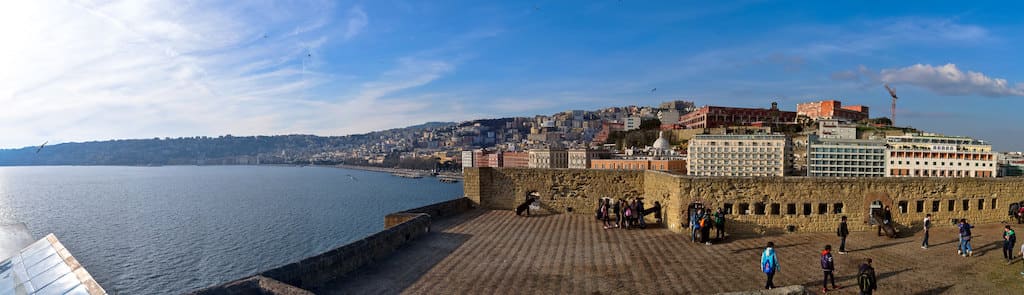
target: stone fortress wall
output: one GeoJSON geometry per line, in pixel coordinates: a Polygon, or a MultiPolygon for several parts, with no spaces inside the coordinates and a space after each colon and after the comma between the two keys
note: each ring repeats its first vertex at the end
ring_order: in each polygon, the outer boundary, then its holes
{"type": "MultiPolygon", "coordinates": [[[[464,168],[464,190],[467,197],[484,208],[510,210],[524,201],[528,193],[540,195],[541,207],[555,213],[594,214],[599,198],[606,197],[643,196],[648,208],[658,201],[662,204],[665,222],[670,230],[683,232],[687,207],[696,201],[710,208],[726,207],[731,213],[727,215],[727,231],[739,234],[775,234],[789,232],[834,232],[841,216],[848,216],[850,229],[855,232],[874,229],[868,223],[868,213],[871,203],[876,202],[892,208],[893,217],[899,231],[918,230],[925,215],[931,213],[936,227],[950,227],[952,218],[967,218],[970,223],[992,223],[1009,221],[1008,204],[1024,201],[1024,178],[823,178],[801,177],[691,177],[656,171],[627,171],[556,169],[488,168],[464,168]]],[[[648,223],[653,222],[653,216],[648,216],[648,223]]]]}

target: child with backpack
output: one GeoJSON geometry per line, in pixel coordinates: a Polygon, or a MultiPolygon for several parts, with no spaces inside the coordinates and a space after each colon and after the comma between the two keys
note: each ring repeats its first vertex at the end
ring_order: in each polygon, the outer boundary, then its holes
{"type": "Polygon", "coordinates": [[[773,281],[774,274],[779,271],[779,266],[774,247],[774,242],[769,241],[766,248],[763,252],[761,258],[761,270],[766,274],[767,278],[766,282],[765,289],[771,289],[775,288],[773,281]]]}
{"type": "Polygon", "coordinates": [[[860,295],[871,295],[873,291],[877,290],[877,283],[874,270],[872,266],[871,267],[872,259],[867,257],[865,263],[861,264],[859,268],[858,275],[858,284],[860,291],[860,295]]]}
{"type": "Polygon", "coordinates": [[[833,257],[831,253],[831,245],[826,245],[823,250],[821,254],[820,260],[822,269],[824,273],[822,293],[826,293],[828,291],[827,284],[830,280],[833,290],[837,290],[841,288],[835,284],[834,272],[835,270],[834,264],[833,257]]]}
{"type": "Polygon", "coordinates": [[[966,222],[966,219],[960,219],[959,227],[960,243],[960,254],[965,257],[972,256],[973,250],[971,246],[971,230],[974,226],[966,222]]]}
{"type": "Polygon", "coordinates": [[[1012,263],[1013,255],[1012,251],[1014,247],[1016,241],[1016,237],[1015,232],[1011,229],[1010,225],[1005,225],[1003,237],[1004,238],[1003,245],[1003,251],[1004,257],[1007,261],[1008,264],[1012,263]]]}

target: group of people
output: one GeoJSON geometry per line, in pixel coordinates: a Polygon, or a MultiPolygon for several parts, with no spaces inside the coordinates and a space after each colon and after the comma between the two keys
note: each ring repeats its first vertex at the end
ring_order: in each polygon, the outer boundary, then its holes
{"type": "MultiPolygon", "coordinates": [[[[773,280],[776,273],[780,271],[779,263],[773,242],[768,242],[766,247],[761,256],[760,265],[761,271],[765,273],[767,278],[764,289],[772,289],[776,287],[773,280]]],[[[841,289],[842,287],[836,284],[834,276],[836,269],[834,259],[831,253],[831,245],[825,245],[820,257],[821,267],[824,274],[822,284],[822,293],[828,292],[830,283],[833,290],[841,289]]],[[[857,282],[860,294],[871,295],[877,288],[877,284],[875,272],[872,266],[872,259],[868,258],[858,267],[857,282]]]]}
{"type": "Polygon", "coordinates": [[[719,207],[717,211],[713,214],[703,208],[698,209],[690,218],[690,227],[692,231],[691,237],[691,241],[711,245],[711,240],[710,231],[712,227],[716,230],[714,239],[718,240],[725,237],[725,214],[723,208],[719,207]]]}
{"type": "Polygon", "coordinates": [[[598,205],[596,212],[596,218],[603,223],[604,229],[619,228],[631,229],[632,228],[646,228],[646,223],[645,216],[654,213],[656,222],[661,222],[661,204],[657,201],[654,202],[654,207],[644,209],[643,197],[636,197],[627,199],[622,198],[618,199],[604,198],[600,199],[598,205]]]}

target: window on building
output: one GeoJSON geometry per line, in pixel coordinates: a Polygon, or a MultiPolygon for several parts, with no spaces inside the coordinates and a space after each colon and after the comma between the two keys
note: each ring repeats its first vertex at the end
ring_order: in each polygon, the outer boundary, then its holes
{"type": "Polygon", "coordinates": [[[996,209],[997,207],[997,200],[996,198],[992,198],[990,203],[991,209],[996,209]]]}
{"type": "Polygon", "coordinates": [[[764,203],[762,203],[758,202],[760,203],[755,203],[754,214],[759,215],[764,215],[766,211],[766,207],[764,203]]]}
{"type": "Polygon", "coordinates": [[[781,211],[781,205],[778,203],[772,203],[771,206],[771,215],[779,215],[781,211]]]}
{"type": "Polygon", "coordinates": [[[908,202],[906,201],[900,201],[897,203],[898,207],[898,212],[904,214],[908,213],[909,208],[908,207],[908,202]]]}
{"type": "Polygon", "coordinates": [[[812,211],[812,204],[810,203],[804,203],[803,206],[803,215],[808,216],[806,215],[811,215],[812,211]]]}
{"type": "Polygon", "coordinates": [[[984,199],[979,199],[977,200],[978,205],[977,209],[979,210],[983,210],[984,208],[984,199]]]}
{"type": "Polygon", "coordinates": [[[947,212],[948,211],[954,211],[955,204],[955,200],[948,200],[947,212]]]}
{"type": "Polygon", "coordinates": [[[819,203],[818,206],[818,214],[826,214],[828,211],[828,205],[825,203],[819,203]]]}
{"type": "Polygon", "coordinates": [[[725,203],[723,207],[723,213],[727,215],[733,214],[733,204],[729,203],[725,203]]]}
{"type": "Polygon", "coordinates": [[[962,200],[962,210],[964,211],[968,211],[970,207],[969,206],[970,200],[962,200]]]}
{"type": "Polygon", "coordinates": [[[796,215],[797,213],[797,208],[796,204],[792,203],[788,203],[790,204],[787,204],[787,209],[786,214],[791,215],[796,215]]]}
{"type": "Polygon", "coordinates": [[[932,201],[932,207],[931,212],[938,212],[940,209],[940,202],[939,200],[936,200],[932,201]]]}
{"type": "Polygon", "coordinates": [[[916,205],[915,212],[918,213],[922,213],[924,210],[924,200],[918,200],[917,202],[916,200],[916,205]]]}
{"type": "Polygon", "coordinates": [[[835,203],[833,206],[833,213],[835,214],[839,214],[843,213],[843,207],[844,207],[843,203],[835,203]]]}

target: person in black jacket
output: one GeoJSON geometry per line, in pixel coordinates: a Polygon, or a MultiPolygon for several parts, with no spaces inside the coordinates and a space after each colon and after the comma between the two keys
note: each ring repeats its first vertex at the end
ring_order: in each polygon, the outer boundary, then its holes
{"type": "Polygon", "coordinates": [[[826,293],[829,289],[827,284],[830,280],[833,290],[841,289],[839,288],[841,287],[836,285],[834,275],[835,268],[832,254],[831,253],[831,245],[826,245],[823,250],[821,254],[821,266],[824,273],[824,276],[822,284],[822,293],[826,293]]]}
{"type": "Polygon", "coordinates": [[[877,288],[877,283],[874,268],[871,266],[872,260],[871,258],[867,258],[865,263],[861,264],[859,268],[858,275],[858,285],[860,289],[860,295],[871,295],[877,288]]]}
{"type": "Polygon", "coordinates": [[[839,254],[846,254],[846,250],[845,248],[847,236],[849,235],[849,231],[847,223],[847,216],[842,216],[841,221],[837,229],[837,234],[841,239],[839,250],[839,254]]]}

